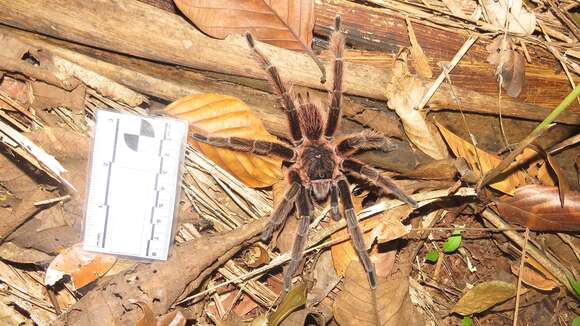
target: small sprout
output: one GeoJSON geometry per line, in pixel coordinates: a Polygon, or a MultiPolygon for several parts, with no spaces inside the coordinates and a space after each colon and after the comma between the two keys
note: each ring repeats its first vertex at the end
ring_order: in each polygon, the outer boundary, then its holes
{"type": "Polygon", "coordinates": [[[580,296],[580,282],[579,282],[573,278],[569,277],[568,278],[569,282],[572,287],[573,288],[576,295],[576,296],[580,296]]]}
{"type": "Polygon", "coordinates": [[[443,251],[446,253],[452,253],[456,251],[459,247],[461,243],[461,229],[455,229],[452,234],[452,235],[448,237],[448,238],[443,245],[443,251]]]}
{"type": "Polygon", "coordinates": [[[473,321],[471,317],[467,316],[465,316],[462,320],[460,325],[463,326],[471,326],[473,325],[473,321]]]}
{"type": "Polygon", "coordinates": [[[439,257],[439,252],[436,250],[432,250],[428,252],[427,252],[425,256],[425,260],[434,263],[436,263],[439,257]]]}

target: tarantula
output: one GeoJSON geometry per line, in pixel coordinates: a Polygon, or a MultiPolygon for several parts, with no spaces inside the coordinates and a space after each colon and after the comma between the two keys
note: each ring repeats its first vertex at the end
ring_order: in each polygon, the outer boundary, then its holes
{"type": "Polygon", "coordinates": [[[345,173],[350,173],[368,180],[393,194],[399,199],[416,208],[417,203],[400,190],[389,177],[383,176],[375,169],[350,157],[356,150],[382,147],[386,139],[376,132],[366,131],[339,139],[334,139],[341,115],[343,64],[343,55],[345,44],[345,36],[340,32],[341,18],[337,15],[330,44],[334,57],[332,68],[334,74],[333,87],[329,92],[330,106],[325,124],[318,106],[313,104],[308,94],[304,97],[299,93],[295,98],[279,75],[278,71],[256,46],[252,34],[246,33],[246,39],[255,56],[268,74],[271,84],[288,119],[293,149],[279,143],[233,137],[228,138],[207,136],[195,133],[191,136],[196,140],[215,146],[262,155],[274,155],[280,157],[290,165],[287,177],[290,187],[285,194],[283,199],[273,211],[270,222],[262,234],[262,240],[267,241],[272,235],[273,231],[283,224],[292,209],[296,206],[300,221],[292,250],[291,260],[284,278],[284,290],[288,292],[293,276],[302,260],[311,219],[312,199],[320,202],[330,197],[332,219],[340,219],[338,204],[340,198],[343,204],[344,214],[352,241],[365,269],[371,287],[376,288],[376,271],[365,248],[363,236],[357,220],[345,173]]]}

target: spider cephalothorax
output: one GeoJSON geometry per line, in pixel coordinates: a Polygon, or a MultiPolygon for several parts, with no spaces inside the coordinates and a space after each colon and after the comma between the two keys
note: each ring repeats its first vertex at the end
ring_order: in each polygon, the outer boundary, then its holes
{"type": "Polygon", "coordinates": [[[331,37],[331,48],[334,55],[332,70],[334,77],[332,90],[330,90],[330,106],[325,124],[320,110],[311,100],[307,93],[306,98],[299,94],[295,98],[281,79],[276,68],[256,47],[252,35],[246,34],[248,43],[254,52],[257,59],[268,73],[272,85],[287,116],[294,149],[278,143],[234,137],[229,138],[209,137],[193,133],[193,139],[213,145],[261,155],[275,155],[287,161],[290,165],[287,178],[290,186],[283,198],[273,212],[271,220],[262,234],[262,240],[268,240],[275,229],[282,225],[292,209],[296,207],[300,221],[292,251],[292,257],[284,279],[284,289],[288,292],[292,277],[298,268],[302,259],[311,218],[313,196],[318,201],[323,201],[330,197],[331,215],[335,220],[340,217],[338,205],[339,197],[343,204],[344,214],[353,244],[368,275],[369,283],[373,289],[376,285],[376,273],[365,246],[355,213],[348,183],[344,173],[350,173],[370,181],[393,194],[401,200],[412,206],[416,206],[416,202],[407,196],[387,177],[383,176],[375,169],[350,157],[356,150],[381,147],[385,142],[385,138],[376,132],[366,131],[335,140],[334,135],[339,124],[342,98],[342,87],[344,36],[340,31],[340,17],[336,16],[334,32],[331,37]]]}

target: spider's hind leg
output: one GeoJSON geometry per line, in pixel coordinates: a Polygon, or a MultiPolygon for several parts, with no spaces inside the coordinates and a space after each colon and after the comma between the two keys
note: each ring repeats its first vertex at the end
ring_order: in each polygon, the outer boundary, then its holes
{"type": "Polygon", "coordinates": [[[347,181],[343,178],[338,181],[338,185],[340,196],[344,206],[344,212],[348,228],[352,241],[353,245],[359,256],[364,268],[367,273],[368,280],[371,288],[375,289],[377,284],[375,267],[370,258],[365,245],[363,234],[358,224],[358,221],[355,212],[347,181]]]}

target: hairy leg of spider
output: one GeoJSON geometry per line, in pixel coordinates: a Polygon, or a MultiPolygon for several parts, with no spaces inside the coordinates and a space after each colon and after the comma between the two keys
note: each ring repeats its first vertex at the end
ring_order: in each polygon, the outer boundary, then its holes
{"type": "Polygon", "coordinates": [[[303,139],[302,133],[299,122],[298,113],[291,95],[281,78],[275,66],[257,49],[252,35],[248,31],[245,35],[249,45],[254,52],[257,59],[269,75],[270,80],[274,88],[275,92],[280,98],[280,104],[285,110],[290,127],[291,135],[294,142],[300,143],[303,139]]]}
{"type": "Polygon", "coordinates": [[[288,216],[290,212],[294,205],[297,196],[301,188],[301,184],[297,182],[293,182],[290,187],[285,194],[284,197],[272,213],[270,221],[262,233],[261,238],[264,242],[271,238],[273,231],[282,225],[288,216]]]}
{"type": "Polygon", "coordinates": [[[342,93],[343,65],[343,55],[345,44],[345,37],[340,31],[341,21],[340,16],[335,16],[335,25],[334,30],[331,36],[330,45],[331,51],[334,55],[333,63],[331,68],[334,76],[333,81],[333,87],[330,93],[330,108],[326,125],[325,133],[324,134],[326,138],[331,138],[334,134],[338,126],[341,113],[342,93]]]}
{"type": "Polygon", "coordinates": [[[370,286],[372,289],[376,288],[376,273],[374,265],[370,259],[364,241],[363,234],[358,224],[358,221],[355,213],[351,196],[348,184],[345,179],[340,179],[338,182],[338,186],[340,194],[344,207],[344,212],[347,225],[352,241],[353,245],[359,256],[365,270],[366,271],[370,286]]]}
{"type": "Polygon", "coordinates": [[[286,160],[292,160],[295,154],[293,150],[281,144],[272,142],[257,140],[253,140],[236,137],[218,137],[206,136],[201,134],[193,133],[191,138],[194,140],[218,147],[220,147],[242,152],[248,152],[260,155],[275,155],[286,160]]]}
{"type": "Polygon", "coordinates": [[[304,251],[306,243],[310,224],[311,206],[310,197],[308,191],[305,187],[302,187],[297,200],[297,206],[300,220],[294,241],[292,250],[290,263],[284,277],[284,291],[287,292],[289,291],[292,279],[293,276],[302,261],[304,251]]]}
{"type": "Polygon", "coordinates": [[[392,179],[386,176],[382,176],[377,170],[371,167],[360,162],[356,161],[352,159],[345,159],[342,163],[342,169],[344,170],[353,172],[369,180],[375,184],[383,188],[394,195],[400,200],[415,208],[417,207],[417,203],[413,199],[409,197],[401,190],[397,186],[392,179]]]}
{"type": "Polygon", "coordinates": [[[338,221],[340,218],[340,216],[338,204],[338,192],[337,185],[333,184],[330,189],[330,199],[331,211],[330,209],[332,220],[338,221]]]}
{"type": "Polygon", "coordinates": [[[336,146],[338,153],[344,156],[350,155],[360,149],[368,149],[386,147],[397,147],[389,139],[385,137],[381,134],[375,131],[371,130],[364,130],[362,132],[348,136],[339,142],[336,146]]]}

